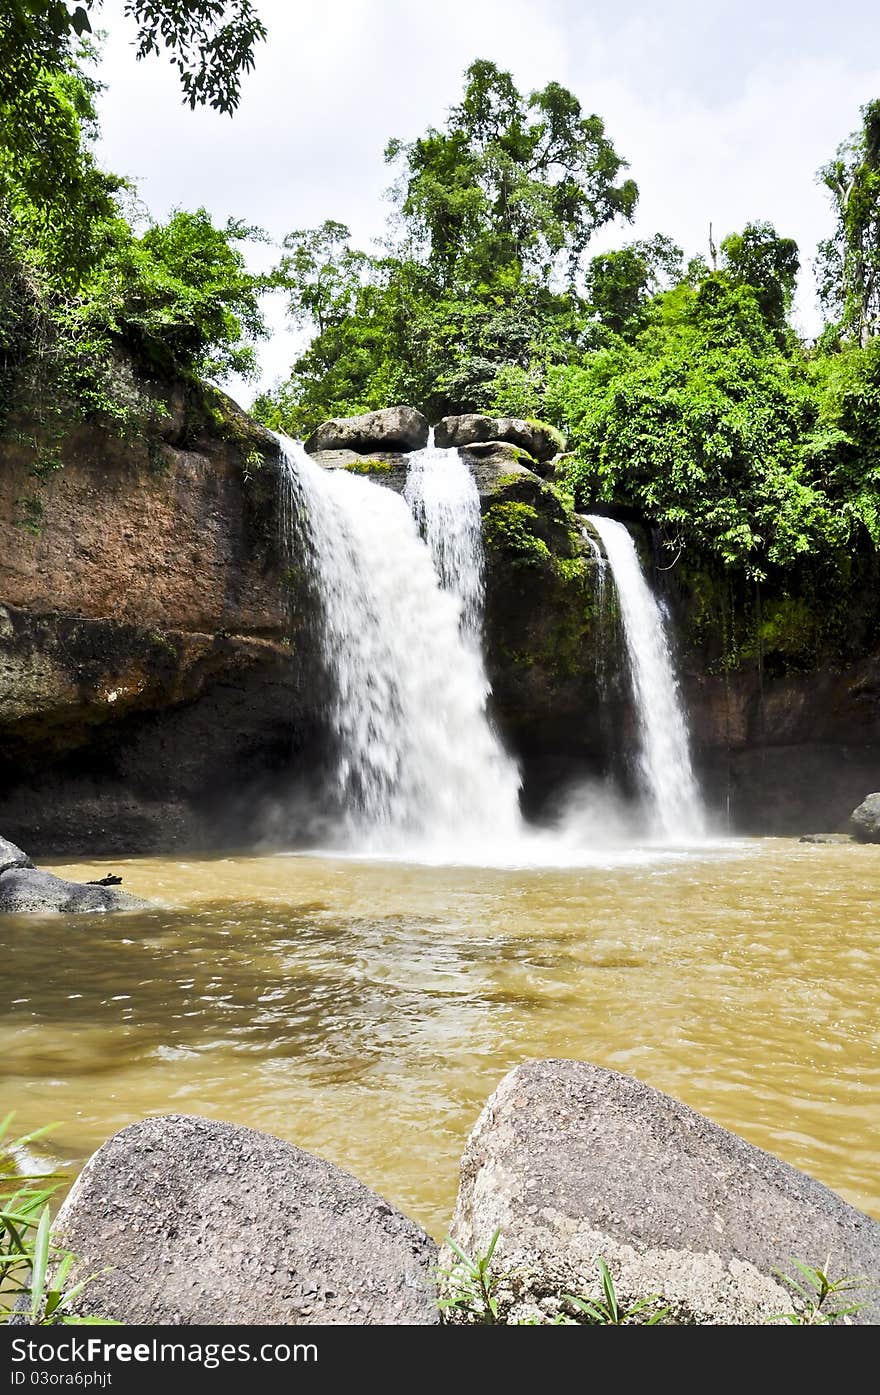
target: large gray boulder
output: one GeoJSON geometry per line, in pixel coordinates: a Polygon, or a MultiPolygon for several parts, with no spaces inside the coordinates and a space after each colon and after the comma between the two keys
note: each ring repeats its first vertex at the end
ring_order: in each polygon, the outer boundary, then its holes
{"type": "Polygon", "coordinates": [[[396,406],[382,410],[345,418],[333,419],[321,424],[305,442],[305,450],[311,454],[328,451],[347,450],[366,453],[378,450],[409,451],[421,449],[426,446],[428,438],[428,422],[421,413],[408,406],[396,406]]]}
{"type": "MultiPolygon", "coordinates": [[[[487,1103],[466,1145],[451,1236],[468,1255],[485,1250],[497,1228],[501,1232],[494,1258],[496,1271],[508,1274],[500,1294],[510,1317],[559,1312],[559,1294],[596,1294],[598,1256],[607,1262],[623,1302],[659,1293],[672,1310],[668,1320],[688,1324],[758,1323],[793,1308],[791,1292],[772,1275],[775,1267],[796,1274],[790,1257],[822,1267],[829,1256],[833,1275],[868,1276],[875,1286],[880,1282],[880,1225],[814,1180],[642,1082],[580,1061],[546,1060],[526,1063],[508,1074],[487,1103]]],[[[877,1321],[880,1291],[865,1292],[870,1304],[854,1321],[877,1321]]],[[[442,1268],[455,1262],[448,1249],[441,1257],[442,1268]]]]}
{"type": "Polygon", "coordinates": [[[872,793],[854,810],[850,817],[850,827],[855,838],[861,842],[880,843],[880,793],[872,793]]]}
{"type": "Polygon", "coordinates": [[[15,844],[0,836],[0,876],[7,871],[14,868],[32,868],[34,864],[27,855],[15,844]]]}
{"type": "Polygon", "coordinates": [[[89,1160],[60,1211],[54,1227],[55,1240],[78,1256],[74,1279],[106,1269],[78,1298],[77,1311],[130,1324],[356,1324],[360,1325],[431,1324],[439,1321],[433,1282],[437,1248],[424,1231],[356,1179],[330,1163],[270,1136],[231,1124],[171,1114],[134,1124],[111,1137],[89,1160]]]}
{"type": "Polygon", "coordinates": [[[69,913],[127,911],[149,908],[152,903],[113,887],[78,883],[60,878],[49,872],[35,869],[32,864],[20,864],[0,874],[0,913],[69,913]]]}
{"type": "Polygon", "coordinates": [[[537,421],[512,417],[493,417],[477,414],[464,414],[444,417],[435,427],[435,442],[438,447],[462,447],[487,442],[506,442],[528,453],[536,462],[548,461],[565,449],[565,438],[551,425],[537,421]]]}

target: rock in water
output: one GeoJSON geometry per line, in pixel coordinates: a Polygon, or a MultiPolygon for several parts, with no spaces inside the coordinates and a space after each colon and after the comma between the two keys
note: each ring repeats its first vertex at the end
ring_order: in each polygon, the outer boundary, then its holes
{"type": "Polygon", "coordinates": [[[851,835],[847,834],[829,833],[831,834],[812,834],[802,835],[798,841],[804,844],[837,845],[851,844],[853,841],[851,835]]]}
{"type": "Polygon", "coordinates": [[[864,800],[853,812],[850,817],[850,824],[854,837],[861,842],[880,843],[880,793],[871,793],[864,800]]]}
{"type": "Polygon", "coordinates": [[[87,1163],[55,1221],[55,1239],[79,1257],[72,1281],[107,1268],[77,1299],[77,1311],[132,1324],[285,1324],[427,1325],[439,1321],[433,1285],[437,1248],[424,1231],[360,1182],[332,1164],[273,1137],[241,1127],[190,1116],[169,1115],[136,1123],[110,1138],[87,1163]]]}
{"type": "Polygon", "coordinates": [[[546,462],[565,449],[565,439],[556,429],[547,423],[511,417],[491,417],[473,413],[444,417],[435,428],[435,440],[438,447],[463,447],[485,442],[506,442],[528,453],[535,461],[546,462]]]}
{"type": "MultiPolygon", "coordinates": [[[[863,1292],[867,1307],[852,1320],[875,1323],[880,1315],[880,1225],[810,1177],[721,1128],[674,1099],[634,1079],[580,1061],[545,1060],[526,1063],[508,1074],[488,1101],[466,1145],[451,1237],[469,1256],[485,1251],[496,1229],[501,1231],[493,1262],[497,1271],[511,1273],[507,1299],[513,1316],[557,1311],[559,1294],[597,1294],[597,1256],[605,1259],[624,1303],[659,1293],[672,1310],[668,1320],[688,1324],[759,1324],[775,1313],[792,1311],[792,1293],[772,1275],[776,1267],[797,1275],[790,1257],[822,1267],[829,1257],[833,1276],[867,1276],[874,1287],[863,1292]]],[[[455,1259],[447,1250],[440,1259],[446,1269],[455,1259]]]]}
{"type": "Polygon", "coordinates": [[[97,884],[82,884],[60,878],[49,872],[35,869],[32,865],[17,865],[0,874],[0,912],[13,913],[66,913],[128,911],[149,908],[151,903],[141,898],[108,886],[97,884]]]}
{"type": "Polygon", "coordinates": [[[12,868],[31,868],[35,865],[26,854],[13,843],[0,836],[0,876],[12,868]]]}
{"type": "Polygon", "coordinates": [[[410,451],[425,448],[428,438],[428,421],[419,411],[407,406],[396,406],[381,410],[350,417],[330,420],[321,424],[305,442],[305,450],[311,454],[328,451],[351,450],[363,453],[377,450],[410,451]]]}

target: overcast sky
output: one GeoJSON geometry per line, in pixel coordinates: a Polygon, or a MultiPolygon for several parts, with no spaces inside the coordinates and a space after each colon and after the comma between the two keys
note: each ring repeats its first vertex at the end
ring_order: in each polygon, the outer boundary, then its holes
{"type": "MultiPolygon", "coordinates": [[[[706,251],[708,223],[713,222],[717,239],[751,219],[765,218],[799,242],[804,264],[797,305],[800,327],[808,334],[818,329],[811,263],[816,244],[831,228],[827,199],[815,182],[815,170],[858,123],[858,106],[880,94],[880,8],[875,0],[713,0],[602,0],[447,0],[439,5],[397,0],[256,0],[269,32],[234,119],[182,107],[175,73],[164,59],[135,60],[121,0],[106,0],[102,20],[109,32],[102,68],[103,163],[138,180],[142,198],[156,217],[174,208],[204,206],[220,220],[231,214],[259,224],[275,238],[332,217],[347,224],[364,248],[381,235],[388,208],[383,150],[390,135],[410,139],[443,120],[446,109],[459,98],[464,67],[480,56],[511,70],[521,89],[530,90],[556,79],[575,91],[586,112],[597,112],[642,191],[636,223],[602,234],[596,249],[662,230],[691,253],[706,251]]],[[[296,346],[277,313],[277,333],[261,350],[264,383],[286,374],[296,346]]],[[[232,384],[237,396],[247,400],[254,389],[232,384]]]]}

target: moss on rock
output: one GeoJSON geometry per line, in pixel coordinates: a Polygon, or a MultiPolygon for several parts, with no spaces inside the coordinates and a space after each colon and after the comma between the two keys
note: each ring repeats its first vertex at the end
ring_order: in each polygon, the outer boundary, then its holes
{"type": "Polygon", "coordinates": [[[390,462],[382,459],[365,458],[348,463],[343,467],[347,472],[363,476],[379,476],[391,474],[392,466],[390,462]]]}

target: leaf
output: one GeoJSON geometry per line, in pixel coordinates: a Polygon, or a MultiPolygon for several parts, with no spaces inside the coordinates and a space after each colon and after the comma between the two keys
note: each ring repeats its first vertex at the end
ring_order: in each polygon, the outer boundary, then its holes
{"type": "Polygon", "coordinates": [[[487,1265],[490,1263],[502,1231],[499,1226],[495,1231],[491,1238],[490,1243],[485,1255],[485,1261],[487,1265]]]}
{"type": "Polygon", "coordinates": [[[82,6],[78,6],[74,13],[70,18],[70,23],[72,28],[77,35],[81,37],[85,33],[92,33],[89,17],[86,11],[82,6]]]}
{"type": "Polygon", "coordinates": [[[46,1274],[49,1260],[50,1244],[50,1213],[48,1206],[43,1209],[34,1245],[30,1286],[31,1292],[30,1314],[32,1322],[36,1322],[43,1302],[46,1274]]]}

